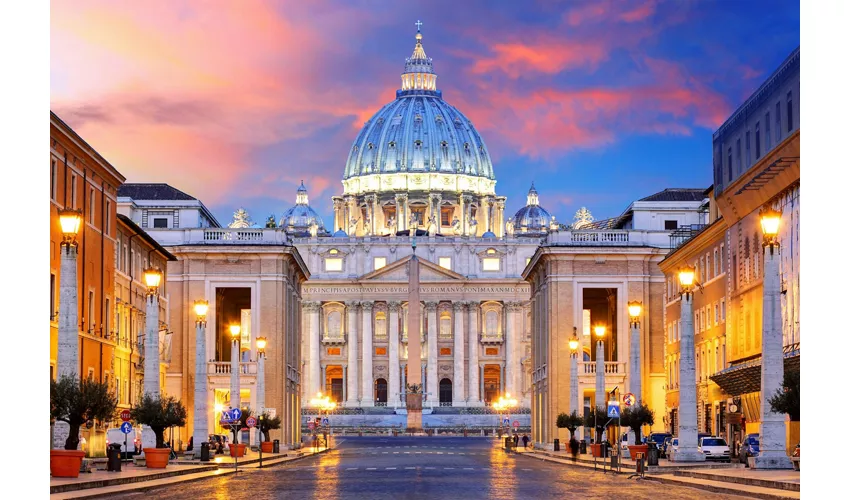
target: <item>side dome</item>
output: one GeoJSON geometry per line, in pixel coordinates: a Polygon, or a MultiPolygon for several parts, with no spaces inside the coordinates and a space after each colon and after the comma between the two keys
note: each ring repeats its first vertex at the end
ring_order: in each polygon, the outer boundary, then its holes
{"type": "MultiPolygon", "coordinates": [[[[407,59],[402,77],[402,88],[397,91],[395,100],[384,106],[366,122],[352,145],[346,164],[343,178],[344,185],[349,179],[377,174],[418,173],[431,172],[463,175],[495,182],[492,161],[484,141],[469,119],[456,108],[443,100],[441,91],[436,88],[436,76],[431,58],[427,57],[422,46],[422,34],[417,32],[413,56],[407,59]]],[[[372,191],[384,189],[383,183],[376,182],[372,191]]],[[[388,187],[398,190],[393,181],[387,181],[388,187]]],[[[479,182],[471,179],[469,183],[479,182]]]]}
{"type": "Polygon", "coordinates": [[[286,211],[280,220],[279,227],[283,228],[286,233],[292,235],[307,235],[311,234],[311,228],[315,225],[316,234],[326,234],[322,218],[309,206],[307,190],[302,180],[301,184],[297,190],[296,205],[286,211]]]}
{"type": "Polygon", "coordinates": [[[539,205],[538,194],[532,181],[532,184],[527,196],[527,205],[519,209],[513,217],[514,231],[517,236],[528,235],[543,235],[548,232],[552,223],[553,219],[549,212],[539,205]]]}

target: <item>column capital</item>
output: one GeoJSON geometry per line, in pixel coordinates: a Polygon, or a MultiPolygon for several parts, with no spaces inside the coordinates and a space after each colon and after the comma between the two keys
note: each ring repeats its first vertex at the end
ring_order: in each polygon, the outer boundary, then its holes
{"type": "Polygon", "coordinates": [[[462,202],[465,204],[470,204],[473,200],[473,196],[470,194],[462,194],[460,197],[462,202]]]}
{"type": "Polygon", "coordinates": [[[369,193],[371,194],[367,194],[364,196],[364,200],[368,203],[373,203],[377,201],[377,195],[373,193],[369,193]]]}
{"type": "Polygon", "coordinates": [[[466,306],[466,303],[463,301],[456,301],[451,304],[454,310],[454,311],[459,312],[463,310],[466,306]]]}
{"type": "Polygon", "coordinates": [[[408,198],[408,194],[406,193],[396,193],[395,195],[395,199],[397,202],[406,201],[408,198]]]}
{"type": "Polygon", "coordinates": [[[440,302],[436,301],[425,301],[425,307],[427,312],[435,312],[438,304],[440,302]]]}
{"type": "Polygon", "coordinates": [[[388,301],[387,303],[389,311],[392,312],[396,312],[400,310],[401,308],[402,302],[400,301],[388,301]]]}
{"type": "Polygon", "coordinates": [[[522,302],[520,301],[506,301],[505,304],[506,308],[513,311],[520,310],[522,307],[522,302]]]}
{"type": "Polygon", "coordinates": [[[480,302],[478,301],[467,301],[466,304],[470,311],[472,312],[477,309],[480,308],[480,302]]]}
{"type": "Polygon", "coordinates": [[[304,311],[309,312],[315,312],[319,310],[321,306],[321,302],[317,301],[302,301],[302,307],[304,311]]]}
{"type": "Polygon", "coordinates": [[[346,306],[348,308],[357,309],[360,305],[360,301],[356,300],[348,300],[344,302],[346,306]]]}
{"type": "Polygon", "coordinates": [[[374,301],[368,300],[362,300],[364,301],[359,301],[359,304],[364,311],[371,311],[374,305],[374,301]]]}

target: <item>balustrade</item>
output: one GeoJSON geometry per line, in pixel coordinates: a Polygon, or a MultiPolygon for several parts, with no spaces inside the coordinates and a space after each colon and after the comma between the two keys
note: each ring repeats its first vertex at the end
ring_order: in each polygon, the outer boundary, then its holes
{"type": "MultiPolygon", "coordinates": [[[[610,362],[606,361],[604,364],[604,373],[607,375],[619,375],[626,376],[626,371],[625,362],[610,362]]],[[[583,375],[596,375],[596,362],[581,362],[580,364],[582,367],[580,371],[583,375]]]]}
{"type": "MultiPolygon", "coordinates": [[[[213,375],[227,375],[231,374],[231,362],[208,362],[208,374],[213,375]]],[[[240,375],[257,375],[257,362],[244,362],[240,364],[240,375]]]]}

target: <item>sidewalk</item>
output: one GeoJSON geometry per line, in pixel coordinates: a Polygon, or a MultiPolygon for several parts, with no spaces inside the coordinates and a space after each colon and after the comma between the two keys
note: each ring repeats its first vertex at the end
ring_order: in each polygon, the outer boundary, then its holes
{"type": "MultiPolygon", "coordinates": [[[[694,463],[688,464],[670,462],[665,459],[659,459],[659,466],[648,467],[644,480],[697,488],[718,493],[734,494],[766,499],[800,499],[800,472],[791,470],[773,471],[764,470],[758,471],[745,468],[739,464],[694,463]]],[[[520,448],[517,453],[541,460],[594,470],[593,456],[581,453],[575,461],[569,453],[544,450],[524,450],[520,448]]],[[[626,459],[620,465],[620,474],[636,474],[636,465],[630,460],[626,459]]],[[[602,459],[597,459],[596,471],[603,471],[602,459]]],[[[605,472],[618,472],[610,470],[610,458],[606,463],[605,472]]]]}
{"type": "MultiPolygon", "coordinates": [[[[162,486],[193,481],[235,473],[234,460],[231,456],[219,456],[209,462],[202,463],[198,461],[181,459],[172,462],[164,469],[149,469],[124,462],[121,472],[95,471],[91,473],[83,473],[77,478],[52,478],[50,483],[51,499],[55,500],[77,498],[93,498],[101,496],[140,491],[162,486]]],[[[310,448],[293,450],[280,454],[263,454],[263,468],[301,459],[319,453],[326,453],[329,449],[321,449],[317,452],[310,448]]],[[[253,453],[238,462],[239,472],[259,470],[259,453],[253,453]]]]}

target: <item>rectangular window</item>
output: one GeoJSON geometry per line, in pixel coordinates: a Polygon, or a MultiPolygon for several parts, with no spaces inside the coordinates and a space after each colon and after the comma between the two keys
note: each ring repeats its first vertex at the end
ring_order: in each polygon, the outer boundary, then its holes
{"type": "Polygon", "coordinates": [[[341,353],[341,348],[339,347],[331,347],[327,348],[327,354],[331,356],[339,356],[341,353]]]}
{"type": "Polygon", "coordinates": [[[707,281],[709,278],[706,266],[705,265],[705,259],[704,257],[700,257],[699,268],[702,272],[704,274],[699,277],[703,281],[707,281]]]}
{"type": "Polygon", "coordinates": [[[104,323],[104,330],[103,334],[108,338],[111,336],[110,325],[111,327],[110,317],[111,319],[110,312],[110,300],[107,298],[105,301],[105,305],[104,316],[105,314],[104,323]]]}
{"type": "Polygon", "coordinates": [[[489,347],[485,348],[485,355],[490,356],[498,356],[499,354],[499,348],[497,347],[489,347]]]}
{"type": "Polygon", "coordinates": [[[787,129],[789,133],[793,130],[793,106],[792,93],[789,91],[787,94],[787,107],[786,111],[787,129]]]}
{"type": "Polygon", "coordinates": [[[719,324],[720,320],[719,304],[715,303],[714,306],[714,325],[716,326],[719,324]]]}
{"type": "Polygon", "coordinates": [[[342,258],[325,258],[325,270],[329,272],[337,272],[342,271],[342,258]]]}
{"type": "Polygon", "coordinates": [[[719,263],[718,250],[716,247],[713,252],[713,267],[714,275],[717,276],[720,274],[719,269],[719,263]]]}
{"type": "Polygon", "coordinates": [[[726,309],[725,298],[721,298],[720,306],[721,312],[721,322],[725,322],[726,316],[726,309]]]}
{"type": "Polygon", "coordinates": [[[86,324],[87,328],[87,331],[91,333],[94,328],[94,295],[95,297],[94,291],[89,291],[88,300],[89,298],[88,307],[88,316],[84,319],[88,322],[86,324]]]}
{"type": "Polygon", "coordinates": [[[89,222],[95,225],[95,192],[93,188],[90,191],[90,195],[89,204],[90,202],[89,211],[89,222]]]}
{"type": "Polygon", "coordinates": [[[733,170],[732,151],[732,147],[728,148],[728,179],[730,183],[731,183],[733,176],[733,170]]]}
{"type": "Polygon", "coordinates": [[[775,122],[776,142],[779,143],[781,138],[781,107],[780,102],[776,102],[775,115],[776,113],[775,122]]]}
{"type": "Polygon", "coordinates": [[[681,330],[682,332],[681,323],[681,319],[679,319],[677,323],[677,340],[681,340],[681,330]]]}
{"type": "Polygon", "coordinates": [[[57,315],[56,304],[56,275],[52,272],[50,275],[50,320],[53,321],[57,315]]]}
{"type": "Polygon", "coordinates": [[[665,220],[664,223],[665,230],[674,230],[678,228],[678,221],[674,220],[665,220]]]}
{"type": "Polygon", "coordinates": [[[375,355],[378,356],[386,356],[387,354],[387,348],[385,347],[376,347],[375,350],[375,355]]]}
{"type": "Polygon", "coordinates": [[[772,138],[771,135],[771,131],[770,112],[765,113],[765,150],[769,150],[771,146],[771,142],[772,138]]]}
{"type": "Polygon", "coordinates": [[[76,204],[77,198],[77,191],[76,186],[77,188],[76,176],[72,174],[71,179],[71,208],[76,210],[77,206],[76,204]]]}
{"type": "Polygon", "coordinates": [[[759,159],[761,155],[760,134],[760,124],[758,121],[755,126],[755,159],[759,159]]]}
{"type": "Polygon", "coordinates": [[[111,229],[110,220],[111,202],[107,200],[106,203],[106,211],[103,215],[104,219],[104,224],[103,224],[106,236],[109,236],[111,229]]]}
{"type": "Polygon", "coordinates": [[[742,164],[741,145],[741,141],[739,137],[736,141],[736,153],[737,169],[737,173],[740,175],[742,171],[742,164]]]}
{"type": "Polygon", "coordinates": [[[441,226],[451,226],[451,221],[453,209],[450,207],[443,207],[441,210],[441,226]]]}
{"type": "Polygon", "coordinates": [[[57,178],[56,180],[57,172],[57,165],[55,159],[51,159],[51,176],[50,193],[51,199],[55,201],[56,200],[57,178]]]}
{"type": "Polygon", "coordinates": [[[450,356],[452,352],[452,349],[447,347],[442,347],[441,346],[439,355],[442,356],[450,356]]]}
{"type": "Polygon", "coordinates": [[[746,152],[746,165],[748,168],[751,164],[751,153],[750,136],[750,132],[751,131],[747,130],[745,135],[746,145],[745,144],[746,152]]]}
{"type": "Polygon", "coordinates": [[[168,228],[168,219],[166,218],[154,218],[153,221],[153,228],[168,228]]]}
{"type": "Polygon", "coordinates": [[[377,270],[387,266],[387,258],[385,257],[375,257],[374,260],[374,270],[377,270]]]}
{"type": "Polygon", "coordinates": [[[446,269],[451,270],[451,257],[439,257],[438,262],[439,266],[446,269]]]}
{"type": "Polygon", "coordinates": [[[484,271],[500,271],[500,258],[488,257],[488,258],[482,258],[483,268],[484,271]]]}
{"type": "Polygon", "coordinates": [[[723,273],[725,269],[725,245],[721,243],[720,250],[720,273],[723,273]]]}

